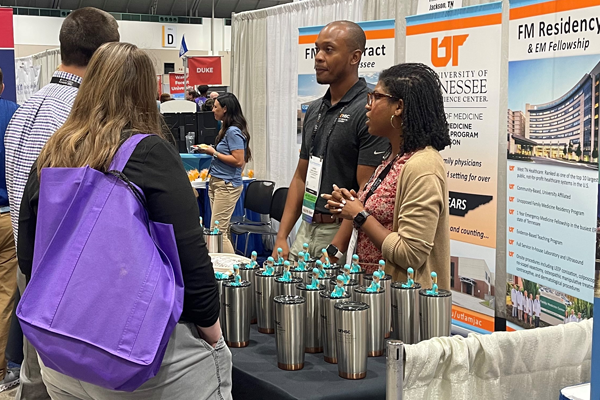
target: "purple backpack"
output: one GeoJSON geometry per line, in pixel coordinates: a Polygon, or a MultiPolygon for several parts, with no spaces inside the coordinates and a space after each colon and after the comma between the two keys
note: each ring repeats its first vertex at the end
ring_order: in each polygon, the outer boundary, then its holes
{"type": "Polygon", "coordinates": [[[33,345],[46,366],[73,378],[114,390],[133,391],[158,373],[171,334],[183,310],[183,278],[172,225],[149,221],[143,192],[121,173],[137,144],[148,135],[136,134],[123,143],[114,158],[107,174],[88,167],[81,168],[44,168],[41,173],[38,213],[31,279],[17,308],[17,314],[24,334],[33,345]]]}

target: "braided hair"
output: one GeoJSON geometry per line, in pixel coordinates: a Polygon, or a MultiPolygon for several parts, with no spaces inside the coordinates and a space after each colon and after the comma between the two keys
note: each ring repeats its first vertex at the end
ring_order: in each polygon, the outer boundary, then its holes
{"type": "Polygon", "coordinates": [[[393,97],[403,100],[404,106],[401,121],[403,136],[403,152],[412,152],[430,146],[440,151],[451,144],[447,119],[445,114],[440,81],[438,75],[429,67],[420,63],[405,63],[396,65],[381,72],[379,80],[393,97]]]}

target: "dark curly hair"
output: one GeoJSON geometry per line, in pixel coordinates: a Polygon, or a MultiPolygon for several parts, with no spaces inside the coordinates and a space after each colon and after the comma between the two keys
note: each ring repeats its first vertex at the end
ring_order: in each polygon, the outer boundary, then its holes
{"type": "Polygon", "coordinates": [[[379,80],[393,97],[403,100],[404,106],[401,121],[403,136],[403,152],[412,152],[430,146],[440,151],[451,144],[448,124],[445,114],[440,81],[438,75],[429,67],[420,63],[405,63],[396,65],[381,72],[379,80]]]}

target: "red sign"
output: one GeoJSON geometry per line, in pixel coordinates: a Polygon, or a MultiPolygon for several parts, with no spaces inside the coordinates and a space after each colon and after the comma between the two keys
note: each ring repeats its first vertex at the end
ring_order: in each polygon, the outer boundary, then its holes
{"type": "Polygon", "coordinates": [[[189,86],[189,76],[188,79],[187,86],[184,82],[184,74],[174,73],[169,73],[170,93],[171,94],[178,94],[183,93],[185,92],[185,88],[189,86]]]}
{"type": "Polygon", "coordinates": [[[0,48],[6,48],[10,49],[14,48],[13,25],[13,12],[12,8],[0,8],[0,48]]]}
{"type": "Polygon", "coordinates": [[[194,57],[188,58],[189,78],[190,85],[222,85],[221,60],[221,56],[211,56],[209,57],[194,57]]]}
{"type": "Polygon", "coordinates": [[[162,93],[162,75],[157,75],[157,90],[159,97],[162,93]]]}

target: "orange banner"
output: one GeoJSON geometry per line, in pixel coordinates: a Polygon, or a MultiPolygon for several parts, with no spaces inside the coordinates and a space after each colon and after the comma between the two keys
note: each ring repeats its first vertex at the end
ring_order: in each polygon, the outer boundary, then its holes
{"type": "Polygon", "coordinates": [[[448,20],[417,25],[407,26],[406,33],[407,36],[444,31],[454,30],[501,24],[502,18],[502,14],[490,14],[492,15],[487,15],[465,18],[452,20],[448,20]]]}
{"type": "MultiPolygon", "coordinates": [[[[380,30],[365,31],[366,38],[367,40],[380,39],[386,39],[395,37],[395,29],[382,29],[380,30]]],[[[318,35],[304,35],[299,37],[299,44],[309,44],[314,43],[317,39],[318,35]]]]}
{"type": "Polygon", "coordinates": [[[455,305],[452,305],[452,319],[490,332],[494,332],[494,318],[489,316],[478,313],[455,305]]]}
{"type": "Polygon", "coordinates": [[[525,18],[548,14],[561,12],[597,6],[599,1],[595,0],[579,0],[575,1],[569,0],[555,0],[557,1],[552,1],[520,7],[512,8],[510,11],[510,19],[512,20],[525,18]]]}

